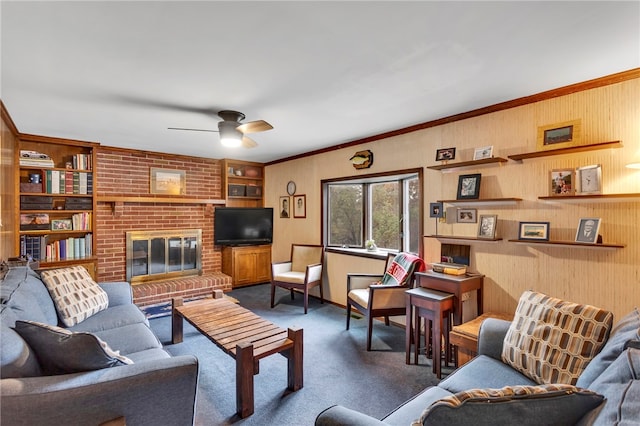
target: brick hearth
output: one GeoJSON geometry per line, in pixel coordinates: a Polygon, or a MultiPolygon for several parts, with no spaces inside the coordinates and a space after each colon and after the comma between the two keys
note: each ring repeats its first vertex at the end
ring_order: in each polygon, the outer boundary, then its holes
{"type": "Polygon", "coordinates": [[[168,280],[137,284],[133,286],[133,293],[134,303],[139,306],[143,306],[170,301],[174,297],[179,297],[188,298],[213,294],[212,291],[218,289],[226,292],[232,290],[232,284],[231,277],[220,272],[215,274],[215,272],[200,276],[186,277],[168,280]]]}

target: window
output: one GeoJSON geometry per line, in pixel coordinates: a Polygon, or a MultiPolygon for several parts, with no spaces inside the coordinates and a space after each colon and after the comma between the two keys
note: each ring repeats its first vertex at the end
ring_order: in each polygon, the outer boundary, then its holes
{"type": "Polygon", "coordinates": [[[422,178],[421,170],[392,174],[363,176],[357,179],[340,179],[323,181],[322,186],[323,193],[324,233],[325,244],[329,247],[356,248],[364,248],[367,240],[374,239],[378,249],[419,253],[421,240],[422,218],[421,182],[422,178]]]}

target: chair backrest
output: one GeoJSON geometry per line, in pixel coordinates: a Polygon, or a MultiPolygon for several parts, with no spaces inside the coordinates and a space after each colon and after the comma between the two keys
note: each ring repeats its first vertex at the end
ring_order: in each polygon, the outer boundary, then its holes
{"type": "Polygon", "coordinates": [[[318,264],[323,264],[323,257],[324,247],[321,245],[306,245],[292,244],[291,261],[292,263],[291,270],[298,272],[305,272],[307,265],[318,264]]]}

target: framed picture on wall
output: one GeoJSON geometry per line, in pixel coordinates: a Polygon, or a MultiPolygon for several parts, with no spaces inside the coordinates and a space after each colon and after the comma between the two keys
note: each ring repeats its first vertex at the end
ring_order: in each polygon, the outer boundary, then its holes
{"type": "Polygon", "coordinates": [[[491,158],[493,157],[493,146],[484,146],[486,147],[475,148],[474,153],[473,160],[479,160],[491,158]]]}
{"type": "Polygon", "coordinates": [[[528,240],[549,241],[549,222],[519,222],[519,232],[518,239],[523,240],[528,240]]]}
{"type": "Polygon", "coordinates": [[[439,218],[443,217],[444,213],[443,210],[443,203],[439,202],[433,202],[435,203],[430,203],[430,217],[433,218],[439,218]]]}
{"type": "Polygon", "coordinates": [[[279,207],[280,213],[279,217],[282,218],[290,218],[290,197],[288,196],[281,196],[279,199],[279,207]]]}
{"type": "Polygon", "coordinates": [[[575,181],[574,177],[575,173],[572,169],[555,169],[550,172],[550,186],[549,184],[550,192],[550,196],[564,196],[573,195],[575,192],[575,181]]]}
{"type": "Polygon", "coordinates": [[[478,199],[479,197],[480,186],[481,178],[481,174],[469,174],[465,175],[460,175],[459,178],[457,193],[457,199],[478,199]]]}
{"type": "Polygon", "coordinates": [[[455,159],[456,150],[455,146],[450,148],[438,149],[436,152],[436,161],[446,161],[455,159]]]}
{"type": "Polygon", "coordinates": [[[467,208],[461,208],[457,210],[456,219],[457,223],[477,223],[477,209],[467,208]]]}
{"type": "Polygon", "coordinates": [[[581,218],[579,222],[578,228],[576,233],[575,242],[588,243],[594,244],[598,242],[598,233],[600,228],[601,218],[581,218]]]}
{"type": "Polygon", "coordinates": [[[476,237],[486,239],[493,239],[496,237],[497,219],[497,215],[481,215],[479,220],[478,233],[476,237]]]}
{"type": "Polygon", "coordinates": [[[295,218],[306,218],[306,195],[295,195],[293,198],[294,205],[293,208],[294,213],[293,216],[295,218]]]}

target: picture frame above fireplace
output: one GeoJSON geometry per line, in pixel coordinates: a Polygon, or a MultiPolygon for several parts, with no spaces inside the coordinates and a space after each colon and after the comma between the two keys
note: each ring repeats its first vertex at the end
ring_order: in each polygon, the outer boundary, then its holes
{"type": "Polygon", "coordinates": [[[150,168],[150,193],[153,194],[178,195],[186,195],[186,171],[182,170],[178,170],[157,168],[150,168]]]}

